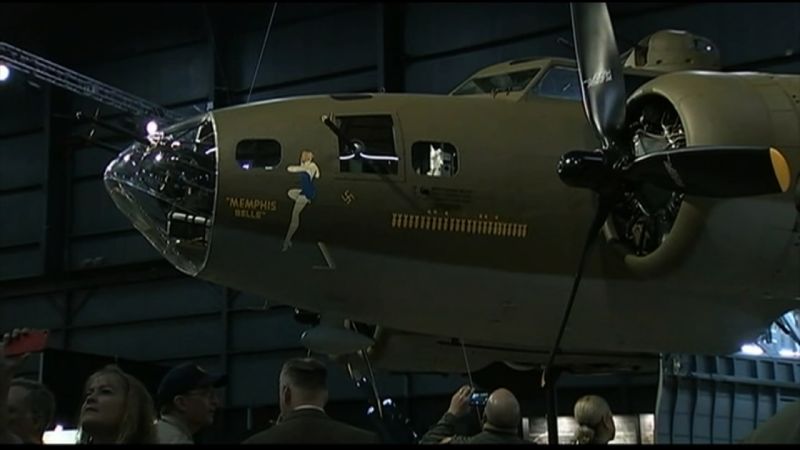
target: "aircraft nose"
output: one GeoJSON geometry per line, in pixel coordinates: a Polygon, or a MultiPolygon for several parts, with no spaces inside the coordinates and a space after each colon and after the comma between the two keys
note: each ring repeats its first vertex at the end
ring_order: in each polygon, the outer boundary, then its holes
{"type": "Polygon", "coordinates": [[[216,182],[216,143],[211,126],[207,130],[212,136],[203,135],[204,128],[202,123],[178,124],[150,140],[150,144],[135,143],[122,152],[105,168],[104,179],[106,189],[118,208],[162,255],[180,270],[192,276],[197,275],[205,266],[208,254],[213,216],[216,182]]]}

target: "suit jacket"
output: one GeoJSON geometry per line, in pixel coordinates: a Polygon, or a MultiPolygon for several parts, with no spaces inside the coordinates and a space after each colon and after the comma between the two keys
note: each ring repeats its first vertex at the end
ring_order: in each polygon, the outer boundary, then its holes
{"type": "Polygon", "coordinates": [[[324,444],[331,443],[355,443],[359,444],[380,443],[377,434],[360,429],[332,419],[322,411],[310,409],[289,412],[279,423],[246,439],[242,444],[293,443],[324,444]]]}
{"type": "Polygon", "coordinates": [[[448,443],[455,444],[532,444],[531,442],[523,440],[516,432],[511,432],[485,427],[479,434],[472,436],[465,436],[455,435],[455,425],[457,418],[448,412],[420,439],[420,444],[440,444],[444,438],[449,438],[448,443]]]}

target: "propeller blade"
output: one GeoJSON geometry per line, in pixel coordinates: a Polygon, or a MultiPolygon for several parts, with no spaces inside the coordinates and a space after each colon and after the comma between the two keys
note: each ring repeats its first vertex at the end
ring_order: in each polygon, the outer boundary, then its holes
{"type": "Polygon", "coordinates": [[[615,202],[615,199],[604,196],[600,196],[596,213],[587,235],[581,255],[577,271],[575,275],[569,300],[565,309],[557,336],[549,356],[547,364],[542,372],[541,387],[544,388],[549,378],[550,371],[561,342],[573,306],[583,273],[585,262],[589,255],[593,245],[615,202]]]}
{"type": "Polygon", "coordinates": [[[779,150],[769,147],[735,147],[700,146],[648,154],[637,158],[623,173],[624,178],[631,181],[647,183],[666,189],[685,193],[694,196],[726,198],[772,194],[788,191],[791,181],[791,173],[787,160],[779,150]]]}
{"type": "Polygon", "coordinates": [[[581,83],[584,111],[606,150],[610,145],[610,141],[623,129],[625,121],[626,93],[619,55],[609,14],[605,3],[570,3],[576,58],[581,83]]]}

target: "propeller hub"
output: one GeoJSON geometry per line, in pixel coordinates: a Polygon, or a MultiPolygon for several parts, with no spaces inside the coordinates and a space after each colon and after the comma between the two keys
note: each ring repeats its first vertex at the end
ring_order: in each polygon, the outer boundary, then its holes
{"type": "Polygon", "coordinates": [[[575,187],[587,188],[597,190],[603,183],[608,181],[611,175],[611,171],[604,153],[600,151],[587,151],[578,150],[568,152],[561,157],[557,166],[557,171],[560,178],[565,184],[575,187]]]}

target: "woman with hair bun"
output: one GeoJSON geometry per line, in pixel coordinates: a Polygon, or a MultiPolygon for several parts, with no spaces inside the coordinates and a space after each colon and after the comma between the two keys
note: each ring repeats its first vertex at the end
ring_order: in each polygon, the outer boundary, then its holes
{"type": "Polygon", "coordinates": [[[605,444],[614,439],[616,431],[611,410],[607,402],[601,397],[594,395],[587,395],[579,399],[576,403],[574,409],[574,417],[578,425],[575,435],[575,444],[605,444]]]}

